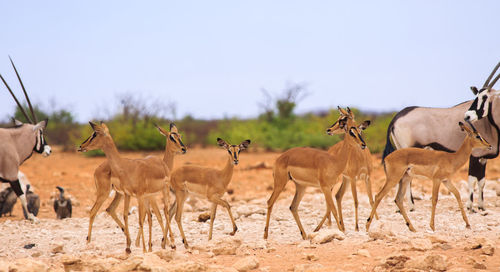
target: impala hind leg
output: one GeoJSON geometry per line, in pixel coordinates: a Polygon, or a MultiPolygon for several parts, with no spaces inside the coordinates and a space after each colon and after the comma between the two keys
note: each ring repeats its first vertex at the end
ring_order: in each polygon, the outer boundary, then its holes
{"type": "Polygon", "coordinates": [[[434,232],[435,228],[434,223],[435,215],[435,211],[437,204],[439,193],[439,189],[441,182],[440,180],[433,180],[432,197],[432,207],[431,214],[430,227],[434,232]]]}
{"type": "Polygon", "coordinates": [[[404,219],[410,231],[414,232],[416,231],[411,222],[406,212],[404,205],[404,199],[405,191],[406,191],[408,187],[408,183],[410,183],[410,180],[403,177],[399,185],[397,194],[396,195],[395,202],[400,211],[400,212],[404,219]]]}
{"type": "Polygon", "coordinates": [[[380,192],[376,194],[374,204],[371,211],[369,218],[367,220],[366,227],[366,231],[368,232],[375,213],[377,208],[381,201],[398,182],[402,176],[403,175],[397,175],[396,173],[395,177],[391,175],[387,174],[387,171],[386,174],[386,181],[380,192]]]}
{"type": "Polygon", "coordinates": [[[146,251],[146,247],[145,243],[144,232],[143,228],[145,219],[146,209],[144,202],[144,200],[142,197],[138,197],[137,200],[138,200],[139,212],[139,233],[141,234],[143,250],[144,254],[146,251]]]}
{"type": "Polygon", "coordinates": [[[300,220],[298,212],[298,207],[305,193],[305,191],[306,187],[297,183],[295,183],[296,187],[296,191],[290,207],[290,210],[298,226],[301,235],[304,240],[308,238],[307,237],[303,227],[300,220]]]}
{"type": "MultiPolygon", "coordinates": [[[[359,231],[358,220],[358,208],[359,204],[357,196],[356,180],[354,179],[352,179],[350,183],[351,183],[351,190],[353,198],[355,211],[355,231],[359,231]]],[[[340,209],[339,208],[339,213],[341,213],[340,209]]]]}
{"type": "MultiPolygon", "coordinates": [[[[373,209],[374,203],[374,197],[372,191],[371,180],[370,175],[366,174],[365,177],[365,184],[370,205],[373,209]]],[[[375,217],[378,221],[379,218],[377,213],[375,211],[375,217]]]]}
{"type": "MultiPolygon", "coordinates": [[[[231,211],[231,208],[228,202],[220,198],[220,196],[216,195],[211,195],[213,196],[209,198],[209,202],[210,201],[217,204],[223,206],[227,211],[230,218],[232,224],[233,230],[230,234],[232,236],[236,233],[237,229],[238,229],[234,219],[233,215],[231,211]]],[[[211,235],[209,239],[210,241],[211,237],[211,235]]],[[[215,219],[215,214],[214,217],[215,219]]]]}
{"type": "MultiPolygon", "coordinates": [[[[89,243],[91,242],[91,237],[93,225],[93,223],[97,214],[97,213],[102,205],[108,197],[109,196],[109,192],[110,190],[106,191],[108,192],[100,192],[97,196],[97,198],[90,212],[88,234],[86,239],[88,244],[89,243]]],[[[123,226],[122,229],[123,231],[123,226]]]]}
{"type": "MultiPolygon", "coordinates": [[[[156,216],[158,222],[161,228],[163,234],[164,233],[166,232],[165,227],[162,220],[163,220],[161,215],[160,210],[158,206],[155,198],[153,198],[149,203],[155,216],[156,216]]],[[[162,245],[163,248],[165,248],[165,245],[162,245]]]]}
{"type": "Polygon", "coordinates": [[[340,224],[339,219],[335,205],[332,198],[331,191],[332,189],[328,187],[324,186],[322,186],[321,189],[325,197],[326,202],[328,206],[336,221],[338,227],[340,231],[345,231],[345,228],[341,225],[340,224]]]}
{"type": "MultiPolygon", "coordinates": [[[[110,204],[106,209],[106,211],[113,219],[118,225],[121,229],[123,233],[124,231],[124,225],[118,217],[116,210],[123,197],[123,195],[115,191],[115,196],[111,203],[110,204]]],[[[107,194],[108,196],[109,194],[109,190],[107,194]]]]}
{"type": "MultiPolygon", "coordinates": [[[[163,223],[160,223],[161,228],[162,227],[163,234],[162,245],[161,243],[162,248],[165,248],[165,246],[168,240],[167,235],[167,231],[169,234],[170,239],[169,244],[172,249],[176,249],[175,242],[175,241],[171,227],[171,222],[170,218],[171,218],[169,210],[170,198],[170,194],[169,189],[170,185],[167,182],[162,191],[162,198],[164,205],[164,213],[166,221],[165,222],[165,228],[163,228],[163,223]]],[[[161,220],[161,215],[155,201],[154,200],[153,206],[153,210],[157,216],[159,223],[161,220]]],[[[182,210],[182,205],[181,208],[182,210]]]]}
{"type": "MultiPolygon", "coordinates": [[[[337,204],[338,213],[340,224],[344,229],[345,227],[343,219],[342,204],[342,200],[347,188],[349,185],[352,186],[352,184],[350,184],[351,180],[351,179],[344,176],[342,178],[342,183],[339,189],[335,195],[336,200],[337,204]]],[[[327,212],[331,211],[330,210],[329,208],[327,212]]]]}
{"type": "Polygon", "coordinates": [[[182,223],[182,215],[184,203],[187,197],[187,192],[183,190],[179,189],[175,191],[176,197],[177,206],[176,207],[175,218],[180,234],[182,238],[182,241],[186,249],[189,247],[183,230],[182,223]]]}
{"type": "Polygon", "coordinates": [[[270,218],[273,206],[288,181],[288,173],[283,169],[275,169],[274,176],[274,185],[273,192],[271,196],[267,202],[267,206],[266,223],[264,231],[264,239],[267,239],[268,237],[270,218]]]}
{"type": "Polygon", "coordinates": [[[130,204],[130,197],[129,195],[125,195],[124,202],[124,210],[123,214],[124,224],[124,233],[126,237],[126,253],[130,254],[131,252],[130,248],[131,242],[128,224],[128,216],[130,204]]]}
{"type": "Polygon", "coordinates": [[[452,182],[448,180],[444,180],[443,183],[447,188],[455,197],[458,203],[463,219],[466,224],[466,228],[470,228],[470,226],[466,213],[464,209],[463,204],[461,200],[460,194],[456,187],[452,184],[452,182]]]}

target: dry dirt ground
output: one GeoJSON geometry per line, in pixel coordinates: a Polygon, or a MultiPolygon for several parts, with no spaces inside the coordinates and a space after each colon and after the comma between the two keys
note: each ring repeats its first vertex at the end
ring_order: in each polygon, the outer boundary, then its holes
{"type": "MultiPolygon", "coordinates": [[[[169,249],[162,251],[160,246],[161,232],[155,220],[153,232],[153,251],[164,259],[156,261],[165,265],[154,268],[136,265],[125,268],[112,265],[153,258],[133,245],[131,255],[124,254],[125,240],[123,233],[104,211],[112,197],[103,206],[94,223],[92,242],[87,245],[88,213],[95,199],[93,171],[106,158],[89,158],[76,153],[56,151],[48,159],[35,155],[21,167],[42,200],[38,225],[23,220],[19,200],[13,212],[13,216],[0,218],[0,231],[2,238],[0,245],[0,267],[22,270],[24,264],[34,261],[54,271],[71,270],[126,270],[130,269],[190,271],[234,271],[233,265],[243,271],[240,261],[259,262],[255,271],[341,271],[430,270],[469,271],[475,269],[500,271],[500,198],[496,192],[500,175],[500,160],[493,160],[488,163],[485,194],[486,212],[468,214],[472,229],[466,229],[454,198],[442,189],[437,209],[435,233],[430,228],[430,181],[418,180],[413,182],[417,210],[408,214],[418,232],[413,233],[408,230],[393,201],[395,189],[383,200],[378,209],[379,220],[374,220],[369,233],[365,233],[365,225],[370,209],[363,182],[358,181],[359,215],[360,232],[354,231],[353,201],[349,189],[344,197],[343,210],[346,234],[338,233],[336,224],[326,226],[312,239],[303,241],[289,208],[295,189],[290,182],[274,207],[268,241],[263,239],[267,198],[271,195],[273,183],[271,167],[279,153],[246,152],[241,154],[240,163],[235,169],[229,188],[234,192],[224,196],[231,204],[239,230],[234,237],[229,236],[231,225],[226,211],[219,206],[214,226],[214,238],[211,243],[207,242],[209,222],[197,222],[198,216],[208,211],[209,205],[204,201],[187,201],[182,223],[191,249],[187,250],[183,247],[176,223],[172,224],[177,246],[175,254],[169,249]],[[64,186],[76,201],[71,219],[56,220],[50,201],[57,185],[64,186]],[[215,249],[217,244],[234,248],[229,256],[215,249]],[[167,263],[171,258],[187,261],[191,264],[174,267],[172,262],[167,263]],[[108,265],[93,266],[97,259],[108,265]],[[28,244],[35,244],[32,249],[24,249],[28,244]],[[266,167],[252,167],[260,164],[266,167]]],[[[299,208],[301,219],[307,233],[311,234],[325,211],[324,196],[316,189],[310,187],[299,208]]],[[[215,149],[190,149],[186,155],[177,155],[174,168],[189,163],[222,168],[226,160],[227,152],[215,149]]],[[[385,179],[379,156],[373,155],[375,170],[372,177],[374,193],[378,192],[385,179]]],[[[466,182],[467,171],[465,167],[455,175],[454,180],[465,203],[467,189],[466,182]]],[[[133,240],[138,230],[137,212],[131,211],[130,225],[133,240]]],[[[142,157],[151,153],[123,153],[128,157],[142,157]]],[[[152,155],[162,156],[161,151],[152,155]]]]}

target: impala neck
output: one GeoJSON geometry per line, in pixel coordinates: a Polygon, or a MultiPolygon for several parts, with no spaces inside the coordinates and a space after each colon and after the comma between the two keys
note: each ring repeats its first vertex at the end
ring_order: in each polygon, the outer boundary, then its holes
{"type": "Polygon", "coordinates": [[[169,170],[173,170],[174,158],[176,152],[175,149],[171,148],[171,142],[167,137],[167,141],[165,149],[165,153],[163,159],[163,160],[166,164],[169,170]]]}
{"type": "Polygon", "coordinates": [[[228,158],[227,162],[225,166],[221,171],[221,176],[225,187],[227,187],[232,178],[234,167],[233,162],[233,158],[230,156],[228,156],[228,158]]]}
{"type": "Polygon", "coordinates": [[[472,152],[473,144],[473,140],[470,136],[466,136],[462,144],[458,150],[454,153],[451,153],[454,157],[452,161],[456,168],[460,168],[462,166],[468,161],[470,156],[472,152]]]}
{"type": "Polygon", "coordinates": [[[344,137],[344,144],[340,152],[341,156],[338,158],[342,158],[339,161],[340,165],[344,169],[346,165],[349,160],[354,149],[357,148],[361,149],[360,145],[353,139],[354,138],[347,133],[346,133],[344,137]]]}
{"type": "Polygon", "coordinates": [[[105,155],[108,160],[111,169],[120,179],[125,178],[125,172],[121,165],[121,157],[111,136],[106,136],[104,139],[104,144],[102,148],[101,148],[105,154],[105,155]]]}

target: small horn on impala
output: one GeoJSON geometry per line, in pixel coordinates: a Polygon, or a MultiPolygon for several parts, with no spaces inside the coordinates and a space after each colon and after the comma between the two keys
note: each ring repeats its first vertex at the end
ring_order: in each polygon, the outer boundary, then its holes
{"type": "Polygon", "coordinates": [[[24,85],[12,60],[10,56],[9,57],[9,58],[17,76],[19,81],[22,88],[27,101],[31,114],[33,118],[34,124],[38,123],[36,116],[33,109],[32,105],[25,89],[24,85]]]}
{"type": "MultiPolygon", "coordinates": [[[[489,85],[491,79],[496,72],[500,66],[500,61],[495,67],[491,73],[488,77],[483,86],[483,88],[488,87],[492,87],[492,85],[489,85]]],[[[497,79],[498,81],[498,76],[495,80],[495,83],[497,79]]]]}
{"type": "Polygon", "coordinates": [[[4,84],[7,88],[17,104],[23,115],[24,115],[28,122],[33,123],[33,122],[30,117],[29,117],[20,103],[17,99],[16,97],[7,83],[1,74],[0,73],[0,78],[3,82],[4,84]]]}

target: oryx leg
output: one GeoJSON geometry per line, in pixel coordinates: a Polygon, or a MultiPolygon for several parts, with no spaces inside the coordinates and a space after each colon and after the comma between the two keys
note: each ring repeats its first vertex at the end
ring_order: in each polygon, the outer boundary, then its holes
{"type": "Polygon", "coordinates": [[[19,179],[14,180],[16,181],[9,181],[11,187],[15,193],[18,198],[20,199],[22,206],[22,208],[24,211],[28,216],[28,218],[30,221],[37,222],[38,220],[33,214],[28,211],[27,207],[27,203],[26,196],[21,187],[21,185],[19,179]]]}
{"type": "MultiPolygon", "coordinates": [[[[473,195],[474,191],[475,183],[478,183],[480,198],[481,196],[482,190],[479,183],[481,183],[484,187],[485,177],[486,163],[486,159],[481,159],[471,156],[470,155],[469,164],[469,175],[468,180],[469,196],[467,202],[467,209],[471,212],[475,212],[473,208],[473,195]]],[[[483,203],[480,203],[478,209],[484,209],[483,203]]]]}
{"type": "Polygon", "coordinates": [[[485,176],[485,172],[487,160],[483,158],[482,157],[479,161],[479,162],[482,166],[482,168],[483,172],[479,173],[480,174],[478,177],[478,192],[479,196],[478,201],[478,210],[482,210],[483,211],[485,210],[484,205],[484,197],[483,192],[485,185],[485,180],[486,182],[485,176]]]}

